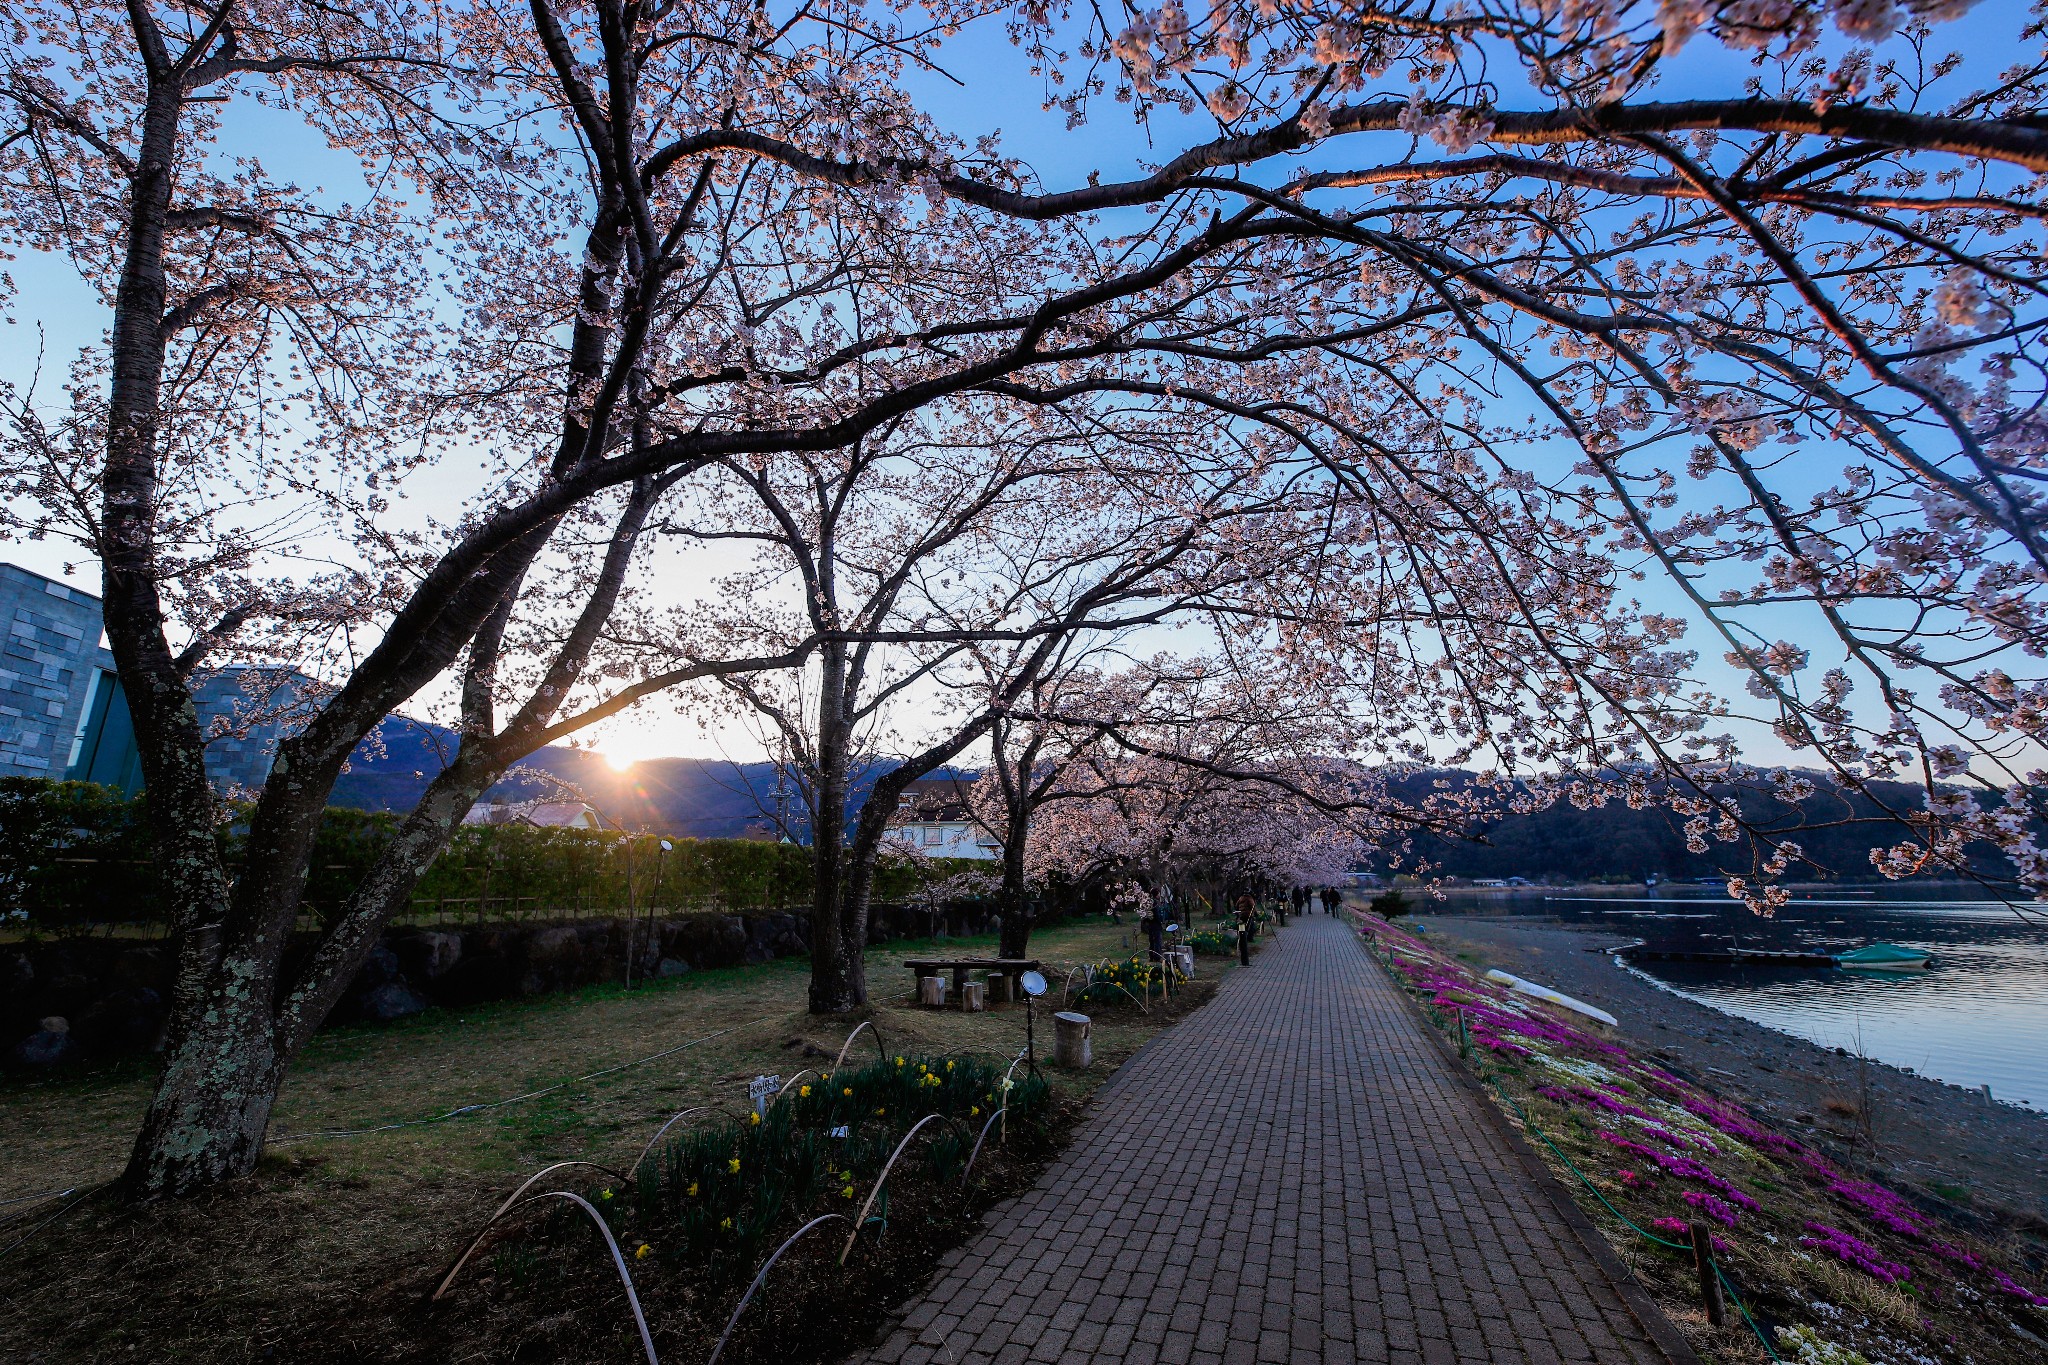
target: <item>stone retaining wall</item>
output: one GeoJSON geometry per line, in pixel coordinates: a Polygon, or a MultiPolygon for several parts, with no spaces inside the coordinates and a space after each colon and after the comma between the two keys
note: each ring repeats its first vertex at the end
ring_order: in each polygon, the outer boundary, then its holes
{"type": "MultiPolygon", "coordinates": [[[[541,995],[625,977],[627,923],[614,919],[436,929],[388,928],[329,1022],[396,1021],[435,1006],[460,1006],[541,995]]],[[[17,1069],[36,1069],[73,1060],[139,1053],[161,1048],[175,949],[169,944],[140,945],[117,939],[78,939],[0,948],[0,1062],[17,1069]]],[[[695,970],[760,963],[809,952],[809,922],[804,914],[755,912],[743,914],[693,913],[634,925],[634,977],[675,977],[695,970]]],[[[884,905],[871,909],[869,943],[993,932],[994,904],[971,901],[937,909],[884,905]]],[[[293,951],[311,951],[310,937],[293,951]]]]}

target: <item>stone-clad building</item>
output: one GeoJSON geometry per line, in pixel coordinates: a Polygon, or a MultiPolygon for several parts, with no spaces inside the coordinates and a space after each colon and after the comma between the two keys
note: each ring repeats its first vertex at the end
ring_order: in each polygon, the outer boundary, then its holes
{"type": "Polygon", "coordinates": [[[111,677],[112,657],[100,646],[102,619],[99,598],[13,565],[0,563],[0,620],[6,632],[0,647],[0,775],[61,779],[69,775],[76,759],[84,720],[97,697],[103,673],[111,677]]]}
{"type": "MultiPolygon", "coordinates": [[[[135,793],[143,785],[128,710],[110,652],[102,646],[103,620],[99,598],[17,566],[0,562],[0,620],[8,630],[0,651],[0,776],[93,781],[135,793]]],[[[279,738],[290,730],[315,689],[311,679],[291,669],[230,667],[194,677],[192,693],[208,738],[207,770],[216,786],[229,791],[261,786],[279,738]]]]}

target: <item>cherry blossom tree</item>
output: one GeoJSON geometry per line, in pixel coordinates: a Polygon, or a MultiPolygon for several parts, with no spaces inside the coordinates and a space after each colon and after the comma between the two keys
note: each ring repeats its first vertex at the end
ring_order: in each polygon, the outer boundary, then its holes
{"type": "Polygon", "coordinates": [[[867,1001],[864,961],[870,890],[892,812],[909,786],[999,730],[1092,642],[1108,639],[1251,593],[1265,562],[1249,558],[1231,528],[1288,514],[1286,482],[1197,444],[1203,434],[1166,413],[1131,407],[1100,413],[1086,432],[1044,424],[1034,406],[1000,401],[895,424],[847,450],[777,462],[727,461],[696,487],[703,506],[673,530],[691,542],[752,544],[757,557],[722,584],[712,603],[678,610],[638,631],[652,643],[680,634],[737,639],[757,658],[808,647],[808,666],[789,673],[728,673],[720,681],[739,707],[765,724],[803,799],[814,875],[810,1005],[814,1012],[841,1012],[867,1001]],[[851,794],[865,776],[868,792],[856,814],[851,794]]]}
{"type": "MultiPolygon", "coordinates": [[[[2032,888],[2048,882],[2032,832],[2044,789],[2040,499],[2042,62],[1990,74],[1941,51],[1953,3],[1817,0],[1220,4],[1206,10],[867,4],[388,3],[344,13],[277,0],[18,6],[0,66],[7,245],[71,266],[105,310],[106,338],[68,370],[61,403],[17,384],[4,468],[12,530],[70,537],[102,563],[109,638],[134,715],[181,955],[169,1059],[130,1171],[140,1195],[186,1191],[252,1169],[282,1074],[471,793],[533,747],[689,680],[884,648],[960,661],[1028,687],[1059,624],[1091,619],[1076,560],[1046,593],[984,565],[996,602],[918,622],[883,596],[859,625],[812,600],[767,636],[713,610],[655,652],[618,629],[662,594],[644,567],[649,526],[701,522],[700,482],[806,511],[873,452],[970,448],[1025,429],[1074,451],[1056,481],[1085,491],[1091,469],[1167,477],[1175,430],[1218,496],[1162,498],[1187,524],[1181,558],[1287,566],[1269,589],[1175,581],[1227,648],[1270,650],[1346,724],[1329,754],[1401,764],[1474,763],[1501,804],[1593,789],[1678,804],[1703,841],[1727,824],[1709,792],[1735,763],[1731,703],[1700,674],[1695,631],[1760,705],[1753,718],[1851,783],[1913,772],[1927,795],[1879,866],[1896,875],[1955,865],[1970,840],[1993,839],[2032,888]],[[458,758],[304,968],[284,964],[319,812],[351,753],[394,707],[439,688],[463,727],[458,758]],[[1069,119],[1137,118],[1166,149],[1158,164],[1052,187],[992,137],[961,138],[919,110],[903,77],[977,22],[1005,22],[1069,119]],[[190,675],[228,660],[293,664],[319,676],[325,698],[276,755],[239,870],[220,863],[190,675]],[[267,169],[260,129],[282,129],[361,172],[361,192],[307,190],[267,169]],[[1739,95],[1660,99],[1679,48],[1746,81],[1739,95]],[[1208,479],[1226,450],[1246,474],[1240,489],[1208,479]]],[[[849,960],[814,1005],[858,1000],[859,875],[836,895],[849,960]]],[[[1134,501],[1075,492],[1074,536],[1112,535],[1134,501]]],[[[2016,53],[2039,48],[2032,19],[2007,17],[2016,53]]]]}

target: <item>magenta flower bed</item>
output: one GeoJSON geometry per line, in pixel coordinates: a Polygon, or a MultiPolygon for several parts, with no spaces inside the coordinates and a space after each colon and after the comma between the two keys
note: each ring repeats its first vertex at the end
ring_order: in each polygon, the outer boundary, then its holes
{"type": "MultiPolygon", "coordinates": [[[[1688,1241],[1690,1223],[1706,1223],[1729,1233],[1729,1241],[1714,1237],[1715,1252],[1749,1274],[1786,1273],[1787,1260],[1769,1249],[1790,1246],[1851,1269],[1878,1285],[1906,1288],[1929,1306],[1995,1302],[2020,1312],[2048,1307],[2048,1299],[1996,1262],[1992,1252],[1936,1238],[1936,1222],[1896,1191],[1846,1172],[1818,1150],[1764,1126],[1730,1103],[1547,1010],[1544,1006],[1485,980],[1417,938],[1367,916],[1364,931],[1394,953],[1391,965],[1419,996],[1444,1015],[1464,1017],[1482,1073],[1531,1100],[1548,1102],[1564,1115],[1540,1120],[1555,1140],[1577,1137],[1580,1166],[1632,1220],[1673,1241],[1688,1241]]],[[[1815,1286],[1790,1285],[1780,1299],[1806,1303],[1819,1295],[1815,1286]]],[[[2028,1331],[2048,1330],[2048,1320],[2035,1316],[2028,1331]]]]}

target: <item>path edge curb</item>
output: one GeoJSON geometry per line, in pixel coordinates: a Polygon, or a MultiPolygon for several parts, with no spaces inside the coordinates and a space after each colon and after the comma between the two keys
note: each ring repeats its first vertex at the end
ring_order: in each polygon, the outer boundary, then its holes
{"type": "Polygon", "coordinates": [[[1457,1055],[1447,1038],[1427,1020],[1418,1001],[1366,947],[1363,934],[1353,926],[1353,940],[1378,972],[1385,973],[1414,1022],[1448,1064],[1458,1083],[1473,1094],[1494,1130],[1502,1136],[1526,1172],[1606,1274],[1631,1314],[1673,1365],[1704,1365],[1703,1361],[1619,1256],[1566,1188],[1457,1055]]]}

